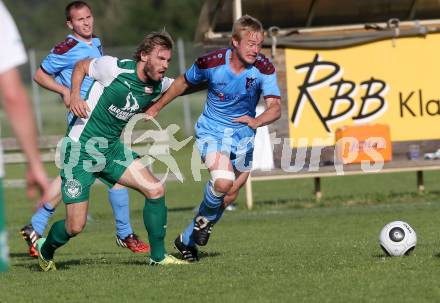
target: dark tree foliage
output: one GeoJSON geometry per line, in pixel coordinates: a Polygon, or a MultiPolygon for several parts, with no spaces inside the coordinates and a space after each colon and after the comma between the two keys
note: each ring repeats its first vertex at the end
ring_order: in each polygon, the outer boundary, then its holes
{"type": "MultiPolygon", "coordinates": [[[[174,38],[181,37],[187,40],[192,40],[194,35],[199,15],[203,2],[202,0],[87,0],[92,7],[95,19],[95,33],[102,39],[105,46],[110,47],[137,44],[145,34],[151,31],[166,28],[174,38]]],[[[27,48],[45,49],[50,48],[56,43],[62,40],[70,32],[65,24],[64,7],[71,1],[49,0],[42,1],[36,0],[3,0],[15,20],[27,48]]]]}

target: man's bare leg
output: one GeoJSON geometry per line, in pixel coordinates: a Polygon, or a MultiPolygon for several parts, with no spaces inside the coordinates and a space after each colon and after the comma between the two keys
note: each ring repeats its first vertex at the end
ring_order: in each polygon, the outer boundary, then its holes
{"type": "Polygon", "coordinates": [[[60,220],[56,222],[52,225],[47,237],[48,238],[40,238],[37,242],[37,247],[40,267],[44,271],[57,270],[53,261],[54,254],[57,249],[66,244],[73,237],[82,232],[86,224],[87,220],[88,201],[66,204],[66,219],[60,220]]]}

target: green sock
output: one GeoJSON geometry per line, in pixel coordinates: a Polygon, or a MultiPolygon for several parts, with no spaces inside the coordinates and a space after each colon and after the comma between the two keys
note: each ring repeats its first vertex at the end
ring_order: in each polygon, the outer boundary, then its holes
{"type": "Polygon", "coordinates": [[[41,248],[41,253],[45,260],[52,260],[55,250],[62,246],[66,244],[72,236],[67,233],[65,226],[65,220],[61,220],[54,223],[51,228],[45,242],[41,248]]]}
{"type": "Polygon", "coordinates": [[[164,239],[166,234],[167,216],[167,208],[165,204],[165,197],[163,196],[156,199],[145,199],[145,205],[143,211],[143,216],[145,228],[147,229],[149,241],[151,249],[151,258],[155,261],[159,262],[163,260],[165,256],[165,250],[164,239]]]}

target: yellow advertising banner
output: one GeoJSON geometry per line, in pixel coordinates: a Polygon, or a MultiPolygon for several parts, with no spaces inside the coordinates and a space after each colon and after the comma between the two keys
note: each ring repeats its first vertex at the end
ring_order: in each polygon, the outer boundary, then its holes
{"type": "Polygon", "coordinates": [[[400,38],[393,41],[387,40],[348,48],[331,50],[309,50],[285,49],[289,120],[289,131],[292,147],[300,147],[318,145],[333,145],[335,141],[335,131],[342,126],[385,124],[390,126],[391,141],[430,140],[440,139],[440,34],[432,34],[425,37],[400,38]]]}

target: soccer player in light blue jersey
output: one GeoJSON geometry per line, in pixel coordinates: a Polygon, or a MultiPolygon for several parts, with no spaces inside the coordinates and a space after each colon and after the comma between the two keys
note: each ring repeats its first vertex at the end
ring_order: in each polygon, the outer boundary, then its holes
{"type": "Polygon", "coordinates": [[[196,216],[182,234],[175,239],[175,246],[186,261],[198,261],[198,245],[203,246],[207,244],[213,226],[221,217],[226,206],[230,204],[237,198],[240,188],[245,184],[252,166],[253,143],[257,128],[272,123],[280,117],[280,92],[277,83],[274,65],[260,53],[264,36],[263,28],[260,22],[251,16],[245,15],[236,21],[233,26],[231,48],[217,50],[197,59],[185,74],[176,79],[165,95],[146,111],[147,115],[154,118],[164,106],[180,95],[189,87],[206,82],[208,86],[207,100],[204,109],[195,126],[196,143],[202,158],[210,173],[212,179],[205,184],[204,196],[196,216]],[[256,117],[255,109],[262,95],[268,108],[260,116],[256,117]]]}
{"type": "MultiPolygon", "coordinates": [[[[93,36],[93,27],[94,21],[90,6],[82,1],[74,1],[67,5],[65,11],[67,25],[72,32],[65,40],[55,46],[43,61],[34,76],[34,80],[43,87],[61,95],[67,108],[70,104],[71,77],[76,63],[81,60],[89,58],[97,58],[103,56],[101,42],[98,37],[93,36]]],[[[127,248],[136,253],[145,253],[149,251],[149,246],[138,238],[133,232],[130,222],[129,211],[129,197],[127,188],[116,183],[108,191],[108,196],[116,222],[116,242],[119,246],[127,248]]],[[[40,207],[31,219],[31,223],[23,227],[20,232],[28,244],[30,256],[37,257],[35,246],[36,241],[42,236],[50,218],[61,200],[61,179],[59,175],[51,184],[50,196],[43,200],[40,207]]],[[[80,96],[84,99],[89,88],[94,80],[87,76],[81,84],[80,96]]],[[[73,114],[69,112],[67,120],[69,124],[72,120],[73,114]]]]}

